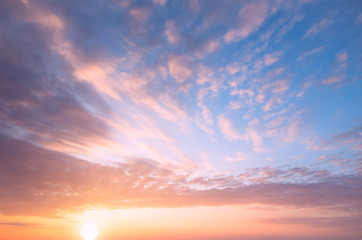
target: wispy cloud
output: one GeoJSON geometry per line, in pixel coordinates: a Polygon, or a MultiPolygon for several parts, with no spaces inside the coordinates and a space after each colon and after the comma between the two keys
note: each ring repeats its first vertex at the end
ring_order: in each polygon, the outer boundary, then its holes
{"type": "Polygon", "coordinates": [[[242,135],[239,134],[237,129],[233,126],[232,122],[223,115],[219,115],[218,118],[218,123],[221,131],[225,138],[230,141],[235,140],[243,139],[242,135]]]}
{"type": "Polygon", "coordinates": [[[362,22],[362,13],[361,13],[357,16],[356,21],[358,22],[362,22]]]}
{"type": "Polygon", "coordinates": [[[296,59],[299,61],[304,60],[304,59],[313,55],[323,50],[324,48],[322,45],[321,47],[315,48],[309,51],[303,53],[296,59]]]}
{"type": "Polygon", "coordinates": [[[243,161],[247,160],[248,157],[246,153],[243,153],[237,152],[236,157],[225,157],[226,161],[232,162],[243,161]]]}
{"type": "Polygon", "coordinates": [[[309,37],[315,35],[319,33],[325,28],[333,23],[333,21],[329,19],[323,19],[318,22],[312,25],[308,31],[307,31],[303,37],[304,38],[309,37]]]}
{"type": "Polygon", "coordinates": [[[360,146],[361,141],[362,129],[362,125],[359,125],[346,131],[343,131],[333,135],[323,140],[318,141],[314,142],[311,146],[308,146],[313,149],[324,149],[335,148],[339,148],[347,146],[356,147],[357,151],[358,150],[358,146],[360,146]]]}
{"type": "Polygon", "coordinates": [[[8,226],[23,227],[33,227],[31,228],[42,227],[43,225],[44,224],[34,223],[16,222],[0,222],[0,225],[8,226]]]}

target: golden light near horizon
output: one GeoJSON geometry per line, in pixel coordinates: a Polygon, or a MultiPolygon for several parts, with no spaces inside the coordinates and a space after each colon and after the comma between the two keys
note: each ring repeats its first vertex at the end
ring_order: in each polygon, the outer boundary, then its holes
{"type": "Polygon", "coordinates": [[[88,223],[84,223],[81,229],[81,235],[84,240],[92,240],[96,239],[96,238],[98,234],[98,230],[97,226],[94,223],[90,222],[86,222],[88,223]]]}

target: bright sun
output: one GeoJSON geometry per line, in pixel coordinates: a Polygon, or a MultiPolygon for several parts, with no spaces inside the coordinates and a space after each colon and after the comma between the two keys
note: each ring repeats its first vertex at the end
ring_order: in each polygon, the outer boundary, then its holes
{"type": "Polygon", "coordinates": [[[81,234],[83,238],[83,239],[88,240],[94,240],[97,236],[98,232],[98,228],[97,227],[94,223],[88,222],[86,223],[84,223],[81,229],[81,234]]]}

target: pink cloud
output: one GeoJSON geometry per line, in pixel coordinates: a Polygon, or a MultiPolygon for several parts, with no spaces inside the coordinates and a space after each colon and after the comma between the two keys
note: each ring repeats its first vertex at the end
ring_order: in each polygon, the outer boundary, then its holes
{"type": "Polygon", "coordinates": [[[239,101],[230,101],[228,105],[228,109],[235,110],[242,108],[244,105],[239,101]]]}
{"type": "Polygon", "coordinates": [[[165,34],[168,40],[171,44],[176,44],[180,41],[180,37],[177,32],[177,29],[174,22],[172,20],[168,20],[165,27],[165,34]]]}
{"type": "Polygon", "coordinates": [[[362,142],[361,138],[362,134],[362,124],[351,129],[344,131],[338,133],[325,139],[321,140],[316,140],[312,142],[309,147],[310,149],[319,150],[337,149],[343,147],[349,146],[354,150],[361,150],[360,146],[362,142]]]}
{"type": "Polygon", "coordinates": [[[362,22],[362,13],[361,13],[357,16],[356,21],[358,22],[362,22]]]}
{"type": "Polygon", "coordinates": [[[231,91],[231,95],[237,95],[241,98],[251,97],[254,96],[254,92],[252,90],[248,89],[242,89],[238,90],[236,87],[235,89],[231,91]]]}
{"type": "Polygon", "coordinates": [[[313,55],[323,50],[324,48],[322,45],[321,47],[315,48],[309,51],[303,53],[296,59],[299,61],[303,60],[308,57],[313,55]]]}
{"type": "Polygon", "coordinates": [[[111,166],[96,164],[74,158],[62,153],[51,151],[34,146],[24,141],[11,139],[1,135],[0,140],[1,159],[0,178],[2,183],[0,187],[0,194],[2,201],[0,205],[0,212],[4,214],[19,215],[55,216],[59,210],[63,212],[72,211],[82,211],[92,207],[112,209],[146,207],[222,206],[227,205],[265,204],[284,207],[316,207],[324,209],[336,208],[346,212],[361,210],[360,176],[348,175],[335,176],[324,170],[314,170],[307,168],[290,168],[284,169],[267,167],[248,169],[237,176],[219,175],[207,177],[194,177],[185,173],[177,173],[172,166],[164,166],[153,160],[131,159],[126,163],[121,163],[111,166]]]}
{"type": "Polygon", "coordinates": [[[258,1],[245,6],[239,10],[238,17],[238,22],[237,27],[229,31],[224,35],[224,39],[226,43],[235,42],[233,41],[238,41],[247,37],[252,33],[258,29],[263,23],[267,16],[267,12],[268,6],[266,2],[258,1]]]}
{"type": "Polygon", "coordinates": [[[344,62],[348,59],[348,55],[345,51],[341,51],[343,52],[340,52],[336,54],[336,59],[337,57],[338,62],[344,62]]]}
{"type": "Polygon", "coordinates": [[[340,82],[343,80],[343,77],[339,75],[334,75],[330,77],[321,81],[322,84],[332,84],[340,82]]]}
{"type": "Polygon", "coordinates": [[[248,155],[245,153],[237,152],[236,156],[234,157],[225,157],[225,160],[231,162],[244,161],[248,159],[248,155]]]}
{"type": "Polygon", "coordinates": [[[325,28],[331,24],[332,22],[332,21],[328,19],[324,19],[312,25],[310,29],[307,31],[303,37],[303,38],[318,34],[320,32],[325,28]]]}
{"type": "Polygon", "coordinates": [[[272,91],[274,92],[272,93],[282,93],[289,89],[289,81],[285,79],[280,80],[276,81],[273,83],[273,87],[274,87],[272,91]]]}
{"type": "Polygon", "coordinates": [[[258,132],[254,127],[250,125],[250,126],[247,127],[246,130],[245,136],[253,142],[253,150],[256,152],[261,152],[265,151],[265,149],[263,145],[263,140],[259,133],[258,132]]]}
{"type": "Polygon", "coordinates": [[[279,126],[282,125],[285,120],[286,119],[282,116],[279,116],[277,117],[268,123],[267,126],[269,128],[274,128],[279,126]]]}
{"type": "Polygon", "coordinates": [[[200,4],[199,0],[191,0],[187,2],[189,3],[188,4],[191,10],[196,13],[199,12],[200,8],[200,4]]]}
{"type": "Polygon", "coordinates": [[[146,22],[148,20],[149,16],[149,9],[141,7],[136,7],[138,8],[133,8],[129,10],[130,15],[138,21],[141,22],[146,22]]]}
{"type": "Polygon", "coordinates": [[[240,71],[240,67],[236,64],[233,64],[226,67],[226,68],[229,74],[233,75],[234,74],[235,74],[240,71]]]}
{"type": "Polygon", "coordinates": [[[168,65],[171,76],[174,78],[177,83],[183,83],[190,79],[192,77],[193,73],[191,66],[191,59],[185,56],[181,56],[171,55],[168,59],[168,65]]]}
{"type": "Polygon", "coordinates": [[[262,93],[261,93],[257,95],[256,100],[258,103],[263,103],[265,99],[266,95],[262,93]]]}
{"type": "Polygon", "coordinates": [[[337,154],[330,154],[322,155],[318,160],[332,165],[343,170],[345,172],[351,172],[358,173],[358,174],[362,173],[362,160],[361,153],[351,156],[346,156],[346,154],[342,152],[341,152],[337,154]]]}
{"type": "Polygon", "coordinates": [[[157,4],[162,5],[166,4],[167,0],[153,0],[154,4],[157,4]]]}
{"type": "Polygon", "coordinates": [[[277,106],[277,105],[282,103],[282,100],[280,98],[276,97],[271,97],[266,103],[263,108],[263,111],[266,112],[270,111],[271,110],[277,106]]]}
{"type": "Polygon", "coordinates": [[[275,118],[264,125],[265,129],[265,133],[267,137],[274,138],[277,143],[286,143],[295,141],[302,140],[306,131],[308,130],[306,121],[303,117],[303,112],[301,109],[300,111],[294,112],[282,111],[275,114],[275,118]]]}
{"type": "Polygon", "coordinates": [[[232,122],[223,115],[219,115],[218,119],[218,123],[221,131],[225,138],[230,141],[234,140],[238,140],[243,138],[238,132],[232,124],[232,122]]]}
{"type": "Polygon", "coordinates": [[[219,40],[212,39],[208,41],[205,45],[205,50],[208,54],[209,53],[213,52],[221,47],[221,45],[219,41],[219,40]]]}
{"type": "Polygon", "coordinates": [[[267,54],[264,59],[264,63],[267,67],[268,66],[278,61],[279,60],[278,57],[274,56],[270,54],[267,54]]]}

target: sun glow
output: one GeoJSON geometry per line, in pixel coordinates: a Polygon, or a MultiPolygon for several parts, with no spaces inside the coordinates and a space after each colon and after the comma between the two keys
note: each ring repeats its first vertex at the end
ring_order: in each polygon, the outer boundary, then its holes
{"type": "Polygon", "coordinates": [[[81,229],[81,234],[84,240],[93,240],[97,237],[98,233],[98,229],[96,225],[94,223],[88,222],[86,223],[84,223],[81,229]]]}

